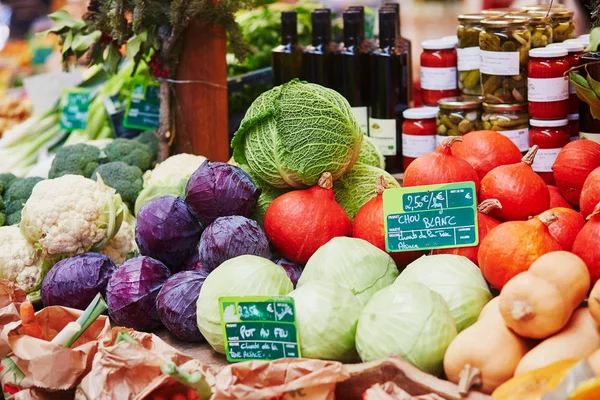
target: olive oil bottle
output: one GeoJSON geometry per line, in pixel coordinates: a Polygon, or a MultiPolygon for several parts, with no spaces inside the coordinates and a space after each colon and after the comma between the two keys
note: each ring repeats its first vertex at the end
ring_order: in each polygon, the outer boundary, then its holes
{"type": "Polygon", "coordinates": [[[391,9],[397,14],[397,24],[396,35],[397,47],[402,50],[403,66],[402,77],[403,81],[403,85],[407,90],[409,102],[409,106],[413,107],[412,100],[412,92],[413,88],[412,85],[413,80],[412,71],[412,45],[411,41],[403,37],[402,38],[401,25],[401,18],[400,3],[384,3],[382,9],[391,9]]]}
{"type": "Polygon", "coordinates": [[[304,73],[304,79],[309,82],[318,84],[326,87],[333,88],[334,84],[333,67],[332,69],[335,46],[332,42],[332,25],[331,10],[327,9],[317,9],[312,14],[312,45],[306,47],[303,57],[304,73]]]}
{"type": "Polygon", "coordinates": [[[302,64],[302,49],[298,43],[297,20],[297,14],[294,10],[287,12],[282,12],[281,17],[281,45],[272,50],[272,66],[275,85],[280,85],[289,81],[295,78],[302,78],[303,71],[302,64]]]}
{"type": "Polygon", "coordinates": [[[408,108],[408,93],[404,87],[402,74],[405,67],[403,63],[402,49],[397,47],[396,33],[398,16],[392,9],[380,9],[379,14],[379,48],[371,54],[372,85],[369,126],[369,134],[371,138],[385,157],[387,172],[396,173],[402,172],[401,134],[402,112],[408,108]]]}
{"type": "Polygon", "coordinates": [[[353,112],[364,134],[368,134],[368,90],[366,90],[369,79],[368,71],[365,70],[369,63],[368,52],[364,51],[363,47],[364,37],[364,23],[361,19],[361,13],[357,10],[348,10],[343,15],[343,35],[344,33],[343,45],[340,50],[335,56],[334,70],[336,71],[336,90],[346,98],[350,104],[353,112]]]}

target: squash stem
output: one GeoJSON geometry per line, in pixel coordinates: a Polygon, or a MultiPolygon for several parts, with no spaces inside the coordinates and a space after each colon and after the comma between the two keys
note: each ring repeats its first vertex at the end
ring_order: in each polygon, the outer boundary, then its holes
{"type": "Polygon", "coordinates": [[[494,210],[498,209],[502,209],[502,206],[499,200],[495,199],[488,199],[481,202],[478,207],[478,211],[482,213],[487,215],[494,210]]]}
{"type": "Polygon", "coordinates": [[[480,370],[476,368],[471,366],[470,364],[466,364],[462,371],[460,372],[458,386],[460,396],[467,396],[472,387],[481,385],[482,383],[480,370]]]}
{"type": "Polygon", "coordinates": [[[513,320],[518,321],[525,319],[528,319],[533,316],[534,312],[533,308],[529,304],[524,301],[517,300],[512,303],[511,308],[511,316],[513,320]]]}
{"type": "Polygon", "coordinates": [[[548,226],[559,219],[555,212],[550,211],[546,211],[541,214],[537,217],[544,225],[548,226]]]}
{"type": "Polygon", "coordinates": [[[526,164],[531,166],[537,153],[539,148],[537,144],[531,147],[531,148],[522,159],[522,162],[526,164]]]}
{"type": "Polygon", "coordinates": [[[329,172],[324,172],[320,177],[318,181],[318,186],[324,189],[332,190],[333,186],[333,181],[332,174],[329,172]]]}
{"type": "Polygon", "coordinates": [[[382,194],[385,190],[389,188],[389,185],[385,179],[383,175],[379,175],[376,179],[376,194],[382,194]]]}

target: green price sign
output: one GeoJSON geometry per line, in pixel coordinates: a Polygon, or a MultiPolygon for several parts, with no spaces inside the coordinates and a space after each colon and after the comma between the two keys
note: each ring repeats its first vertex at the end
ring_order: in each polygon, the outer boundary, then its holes
{"type": "Polygon", "coordinates": [[[477,207],[475,186],[473,182],[456,183],[392,189],[384,190],[383,197],[384,219],[387,251],[394,252],[475,246],[479,242],[477,226],[477,207]]]}
{"type": "Polygon", "coordinates": [[[92,91],[88,89],[78,88],[70,88],[64,90],[61,100],[62,112],[60,122],[61,128],[70,131],[81,129],[85,129],[87,125],[88,111],[89,106],[92,100],[92,91]]]}
{"type": "Polygon", "coordinates": [[[227,358],[229,362],[236,362],[254,360],[273,360],[281,358],[301,358],[298,334],[295,319],[295,311],[294,300],[289,297],[249,296],[247,297],[223,297],[219,299],[222,325],[227,358]]]}
{"type": "Polygon", "coordinates": [[[144,130],[151,130],[159,127],[160,114],[159,85],[151,84],[136,83],[133,88],[132,93],[128,101],[123,124],[126,128],[144,130]]]}

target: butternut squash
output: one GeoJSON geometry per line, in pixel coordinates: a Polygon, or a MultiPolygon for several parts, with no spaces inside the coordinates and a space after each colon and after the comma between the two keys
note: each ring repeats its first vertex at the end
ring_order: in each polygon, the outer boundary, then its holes
{"type": "Polygon", "coordinates": [[[569,322],[560,332],[540,343],[525,355],[519,363],[514,374],[518,375],[532,370],[537,369],[561,360],[577,358],[578,359],[585,358],[589,356],[600,347],[600,333],[598,325],[589,312],[588,308],[581,308],[574,312],[569,322]]]}
{"type": "Polygon", "coordinates": [[[600,281],[597,281],[591,291],[589,295],[588,302],[588,307],[590,312],[592,316],[596,321],[596,322],[600,324],[600,281]]]}
{"type": "Polygon", "coordinates": [[[447,379],[459,385],[460,394],[466,396],[472,386],[479,386],[481,391],[489,394],[500,385],[511,378],[521,358],[526,354],[530,347],[527,341],[514,334],[505,324],[499,309],[498,298],[494,298],[484,307],[476,323],[459,333],[449,346],[444,356],[444,368],[447,379]]]}
{"type": "Polygon", "coordinates": [[[595,351],[589,356],[587,360],[590,366],[594,372],[596,376],[600,376],[600,349],[595,351]]]}
{"type": "Polygon", "coordinates": [[[596,400],[600,399],[600,378],[595,378],[584,382],[577,387],[569,396],[568,400],[596,400]]]}
{"type": "Polygon", "coordinates": [[[536,339],[544,339],[561,330],[569,321],[573,312],[584,300],[590,288],[590,277],[586,264],[577,256],[567,251],[558,251],[545,254],[532,263],[528,271],[520,273],[509,281],[502,290],[499,297],[501,313],[507,326],[519,335],[524,337],[536,339]]]}

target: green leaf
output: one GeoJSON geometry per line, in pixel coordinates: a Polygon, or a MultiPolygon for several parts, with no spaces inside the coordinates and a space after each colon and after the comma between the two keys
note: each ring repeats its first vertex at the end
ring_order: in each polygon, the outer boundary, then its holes
{"type": "Polygon", "coordinates": [[[49,30],[51,32],[56,32],[66,27],[77,30],[85,27],[85,22],[81,19],[77,19],[70,15],[66,10],[60,10],[48,15],[49,18],[53,21],[56,26],[49,30]]]}
{"type": "Polygon", "coordinates": [[[65,38],[62,47],[62,54],[65,54],[69,49],[70,51],[73,41],[73,34],[71,30],[69,30],[65,36],[65,38]]]}
{"type": "Polygon", "coordinates": [[[585,102],[589,105],[591,114],[594,119],[600,119],[600,101],[593,90],[589,86],[588,82],[584,78],[577,74],[570,72],[570,78],[571,82],[575,88],[577,96],[580,100],[585,102]]]}
{"type": "Polygon", "coordinates": [[[118,49],[114,45],[110,45],[108,49],[108,54],[105,61],[105,66],[108,72],[111,73],[115,73],[117,70],[118,65],[121,60],[121,54],[118,49]]]}
{"type": "Polygon", "coordinates": [[[597,97],[600,97],[600,82],[593,79],[588,72],[587,79],[588,84],[589,82],[589,87],[593,90],[597,97]]]}
{"type": "Polygon", "coordinates": [[[600,27],[596,27],[591,30],[590,35],[590,42],[586,51],[597,51],[598,47],[600,44],[600,27]]]}
{"type": "Polygon", "coordinates": [[[149,32],[145,31],[135,36],[127,43],[126,48],[126,56],[129,58],[134,58],[139,52],[145,41],[146,42],[149,32]]]}
{"type": "Polygon", "coordinates": [[[95,31],[87,35],[81,34],[74,36],[71,46],[74,52],[85,52],[95,44],[100,39],[101,35],[101,31],[95,31]]]}

